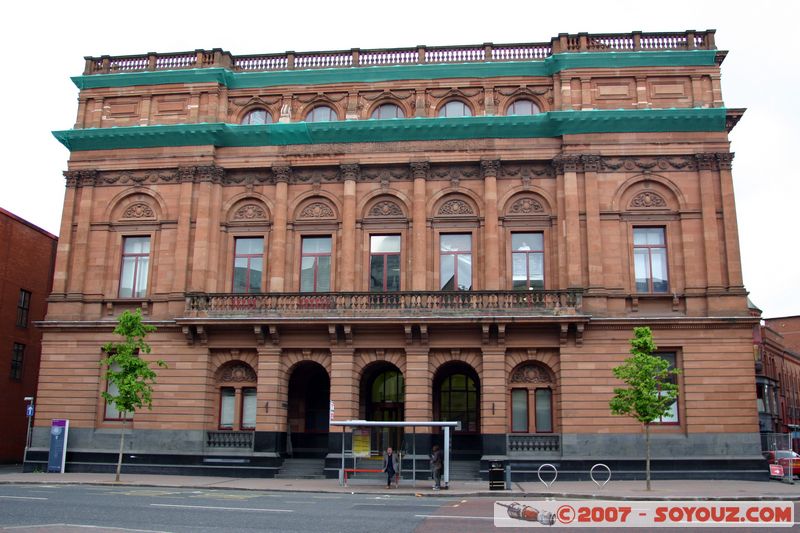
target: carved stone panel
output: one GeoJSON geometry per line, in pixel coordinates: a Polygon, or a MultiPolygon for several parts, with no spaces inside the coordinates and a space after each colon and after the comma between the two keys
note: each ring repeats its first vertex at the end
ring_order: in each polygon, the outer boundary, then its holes
{"type": "Polygon", "coordinates": [[[156,219],[155,213],[151,206],[144,202],[135,202],[127,207],[120,218],[124,220],[139,219],[156,219]]]}
{"type": "Polygon", "coordinates": [[[249,203],[241,206],[233,213],[232,220],[237,221],[263,220],[266,219],[266,214],[264,208],[254,203],[249,203]]]}
{"type": "Polygon", "coordinates": [[[324,202],[316,201],[308,204],[302,208],[298,216],[298,219],[331,219],[335,218],[335,214],[331,206],[324,202]]]}
{"type": "Polygon", "coordinates": [[[375,203],[370,209],[366,217],[374,218],[397,217],[403,217],[404,213],[400,206],[395,202],[388,200],[384,200],[375,203]]]}
{"type": "Polygon", "coordinates": [[[649,208],[667,208],[668,206],[665,200],[657,193],[650,191],[644,191],[633,197],[630,203],[630,208],[642,209],[649,208]]]}
{"type": "Polygon", "coordinates": [[[540,201],[532,197],[522,197],[513,202],[508,210],[508,215],[516,216],[520,216],[544,214],[545,210],[540,201]]]}
{"type": "Polygon", "coordinates": [[[552,380],[548,372],[542,366],[531,364],[525,364],[515,369],[511,374],[509,380],[510,383],[552,383],[552,380]]]}
{"type": "Polygon", "coordinates": [[[475,214],[473,208],[465,201],[457,199],[453,199],[443,203],[439,209],[438,215],[447,216],[458,216],[473,215],[475,214]]]}
{"type": "Polygon", "coordinates": [[[257,381],[257,376],[253,369],[248,365],[244,363],[237,363],[224,366],[219,376],[219,382],[253,382],[257,381]]]}

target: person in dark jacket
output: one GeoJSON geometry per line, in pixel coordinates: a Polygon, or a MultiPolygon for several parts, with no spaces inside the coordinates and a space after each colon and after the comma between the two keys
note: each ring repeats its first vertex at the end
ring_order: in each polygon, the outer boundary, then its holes
{"type": "Polygon", "coordinates": [[[434,485],[433,490],[439,490],[441,487],[441,478],[443,470],[443,454],[441,448],[437,445],[433,445],[430,457],[430,463],[434,481],[434,485]]]}
{"type": "Polygon", "coordinates": [[[383,456],[383,471],[387,473],[387,488],[391,488],[392,482],[396,474],[398,469],[397,457],[390,446],[389,446],[383,456]]]}

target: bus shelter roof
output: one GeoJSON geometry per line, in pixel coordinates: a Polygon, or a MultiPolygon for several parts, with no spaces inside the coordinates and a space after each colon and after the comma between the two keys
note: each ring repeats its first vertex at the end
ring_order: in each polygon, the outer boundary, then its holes
{"type": "Polygon", "coordinates": [[[458,423],[454,421],[377,421],[355,420],[350,420],[346,421],[331,421],[330,426],[356,427],[456,427],[458,423]]]}

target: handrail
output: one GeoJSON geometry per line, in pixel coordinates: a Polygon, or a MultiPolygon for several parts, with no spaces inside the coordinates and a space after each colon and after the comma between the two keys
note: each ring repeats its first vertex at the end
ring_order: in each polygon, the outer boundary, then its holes
{"type": "Polygon", "coordinates": [[[411,48],[350,50],[272,53],[235,56],[229,52],[218,49],[168,53],[151,53],[138,55],[86,57],[84,75],[217,67],[230,69],[237,72],[247,72],[382,66],[394,65],[543,60],[555,54],[569,52],[599,52],[685,50],[716,50],[714,30],[697,31],[690,30],[682,32],[667,32],[649,33],[635,32],[620,34],[560,34],[549,42],[537,43],[494,44],[443,46],[419,46],[411,48]]]}

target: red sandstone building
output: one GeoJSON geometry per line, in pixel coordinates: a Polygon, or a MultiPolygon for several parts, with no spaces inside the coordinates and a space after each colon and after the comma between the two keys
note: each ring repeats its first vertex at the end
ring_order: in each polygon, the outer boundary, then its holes
{"type": "Polygon", "coordinates": [[[0,440],[0,463],[22,463],[27,434],[26,398],[35,396],[40,362],[42,332],[33,324],[45,317],[48,296],[51,291],[57,240],[55,236],[5,210],[0,207],[0,424],[3,436],[0,440]]]}
{"type": "Polygon", "coordinates": [[[800,353],[797,349],[799,317],[780,317],[764,320],[764,324],[755,329],[755,344],[757,400],[760,430],[762,434],[762,446],[765,450],[772,449],[800,449],[800,353]]]}
{"type": "MultiPolygon", "coordinates": [[[[713,31],[676,33],[609,35],[560,35],[546,43],[235,56],[222,50],[87,59],[84,74],[73,78],[80,91],[75,129],[54,134],[71,151],[54,288],[44,330],[44,350],[32,468],[45,460],[48,418],[71,418],[67,469],[104,469],[113,464],[121,416],[101,400],[100,345],[110,339],[116,315],[138,307],[159,330],[150,337],[154,357],[163,358],[152,410],[135,413],[127,468],[140,471],[219,472],[269,476],[289,467],[288,456],[318,458],[317,470],[334,476],[343,432],[328,425],[330,403],[335,419],[460,421],[451,450],[467,471],[491,459],[507,460],[521,477],[543,462],[556,462],[565,476],[583,476],[596,461],[609,464],[621,476],[634,476],[644,468],[641,425],[609,413],[608,401],[617,382],[610,371],[626,358],[633,326],[651,325],[660,354],[680,369],[678,402],[653,431],[656,475],[762,476],[752,348],[753,325],[742,282],[728,135],[743,111],[724,107],[719,70],[726,53],[716,49],[713,31]]],[[[411,435],[381,430],[369,436],[373,452],[390,445],[411,451],[411,435]]],[[[418,431],[416,450],[427,450],[441,435],[418,431]]]]}

